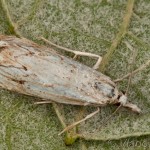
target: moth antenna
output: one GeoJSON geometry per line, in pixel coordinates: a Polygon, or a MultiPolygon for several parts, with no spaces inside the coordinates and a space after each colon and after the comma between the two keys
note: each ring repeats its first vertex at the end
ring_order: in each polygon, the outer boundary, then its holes
{"type": "Polygon", "coordinates": [[[107,119],[103,121],[102,126],[101,124],[100,128],[105,125],[108,121],[108,119],[109,121],[111,117],[117,112],[118,112],[118,111],[122,106],[123,105],[119,105],[115,110],[107,119]]]}
{"type": "Polygon", "coordinates": [[[127,47],[130,47],[129,49],[133,51],[133,58],[131,63],[129,64],[132,64],[132,66],[130,66],[130,75],[129,75],[127,88],[125,94],[127,95],[128,92],[130,87],[131,80],[133,73],[132,74],[133,70],[133,66],[134,65],[137,54],[137,51],[128,44],[127,43],[127,47]],[[129,45],[130,46],[128,46],[128,45],[129,45]]]}
{"type": "MultiPolygon", "coordinates": [[[[132,72],[132,67],[130,67],[131,69],[130,74],[128,78],[128,83],[125,94],[127,95],[130,87],[132,75],[134,74],[132,74],[133,70],[132,72]]],[[[133,59],[135,60],[135,55],[133,59]]],[[[134,62],[134,61],[133,60],[133,62],[134,62]]]]}
{"type": "MultiPolygon", "coordinates": [[[[133,75],[143,70],[149,66],[150,66],[150,60],[148,60],[148,61],[135,70],[132,72],[132,75],[133,75]]],[[[128,77],[131,75],[131,73],[129,73],[127,74],[122,77],[113,81],[116,83],[119,82],[128,77]]]]}
{"type": "Polygon", "coordinates": [[[128,83],[125,94],[127,95],[130,87],[131,80],[132,76],[132,71],[129,77],[128,82],[128,83]]]}

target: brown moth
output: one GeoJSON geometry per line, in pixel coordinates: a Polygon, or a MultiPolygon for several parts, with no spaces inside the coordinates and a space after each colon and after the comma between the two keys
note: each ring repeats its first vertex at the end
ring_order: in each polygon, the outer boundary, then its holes
{"type": "MultiPolygon", "coordinates": [[[[94,67],[94,69],[59,54],[55,51],[50,48],[44,47],[46,46],[41,46],[31,41],[24,38],[19,38],[12,36],[8,36],[0,35],[0,87],[13,91],[27,95],[38,97],[43,99],[47,101],[51,101],[59,103],[87,106],[87,105],[100,106],[104,106],[110,104],[116,104],[118,103],[125,107],[129,108],[133,111],[139,113],[141,110],[137,106],[133,104],[128,102],[126,95],[118,91],[115,83],[107,76],[95,70],[98,66],[100,64],[101,58],[99,55],[97,63],[94,67]]],[[[79,55],[84,55],[88,56],[97,57],[97,55],[81,52],[75,51],[76,56],[79,55]]]]}

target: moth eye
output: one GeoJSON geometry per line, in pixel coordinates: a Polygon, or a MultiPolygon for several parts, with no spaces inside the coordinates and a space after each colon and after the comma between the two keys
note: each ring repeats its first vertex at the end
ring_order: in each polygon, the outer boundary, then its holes
{"type": "Polygon", "coordinates": [[[117,99],[119,100],[121,96],[122,95],[118,95],[117,99]]]}
{"type": "Polygon", "coordinates": [[[125,91],[121,91],[123,94],[124,95],[127,93],[125,91]]]}
{"type": "Polygon", "coordinates": [[[115,92],[114,87],[111,91],[112,95],[113,98],[115,96],[115,92]]]}

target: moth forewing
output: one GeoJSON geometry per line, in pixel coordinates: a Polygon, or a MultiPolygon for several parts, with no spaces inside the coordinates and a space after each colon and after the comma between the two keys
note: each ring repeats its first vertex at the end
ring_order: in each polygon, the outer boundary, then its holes
{"type": "Polygon", "coordinates": [[[25,39],[21,39],[13,37],[7,37],[3,36],[1,38],[1,43],[5,43],[5,45],[1,46],[1,50],[0,57],[2,58],[0,64],[0,76],[1,80],[0,82],[2,87],[11,90],[24,94],[39,97],[44,99],[48,99],[56,102],[77,105],[105,105],[108,103],[114,103],[114,101],[118,95],[118,91],[115,86],[115,85],[110,79],[110,78],[90,68],[75,61],[60,55],[50,49],[36,44],[30,41],[25,39]]]}
{"type": "MultiPolygon", "coordinates": [[[[4,88],[24,94],[38,97],[44,99],[56,102],[61,103],[76,105],[87,105],[104,106],[110,104],[120,103],[118,98],[119,94],[118,90],[114,82],[107,76],[89,67],[75,61],[59,54],[53,50],[44,46],[40,46],[33,42],[23,38],[23,39],[18,38],[9,36],[0,36],[0,86],[4,88]]],[[[130,107],[130,105],[127,106],[130,107]]]]}

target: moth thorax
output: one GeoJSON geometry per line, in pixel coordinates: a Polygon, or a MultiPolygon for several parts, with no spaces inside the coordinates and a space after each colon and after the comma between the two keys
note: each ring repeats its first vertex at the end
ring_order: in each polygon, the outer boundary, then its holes
{"type": "Polygon", "coordinates": [[[124,106],[127,102],[127,96],[126,95],[122,95],[119,99],[120,104],[124,106]]]}

